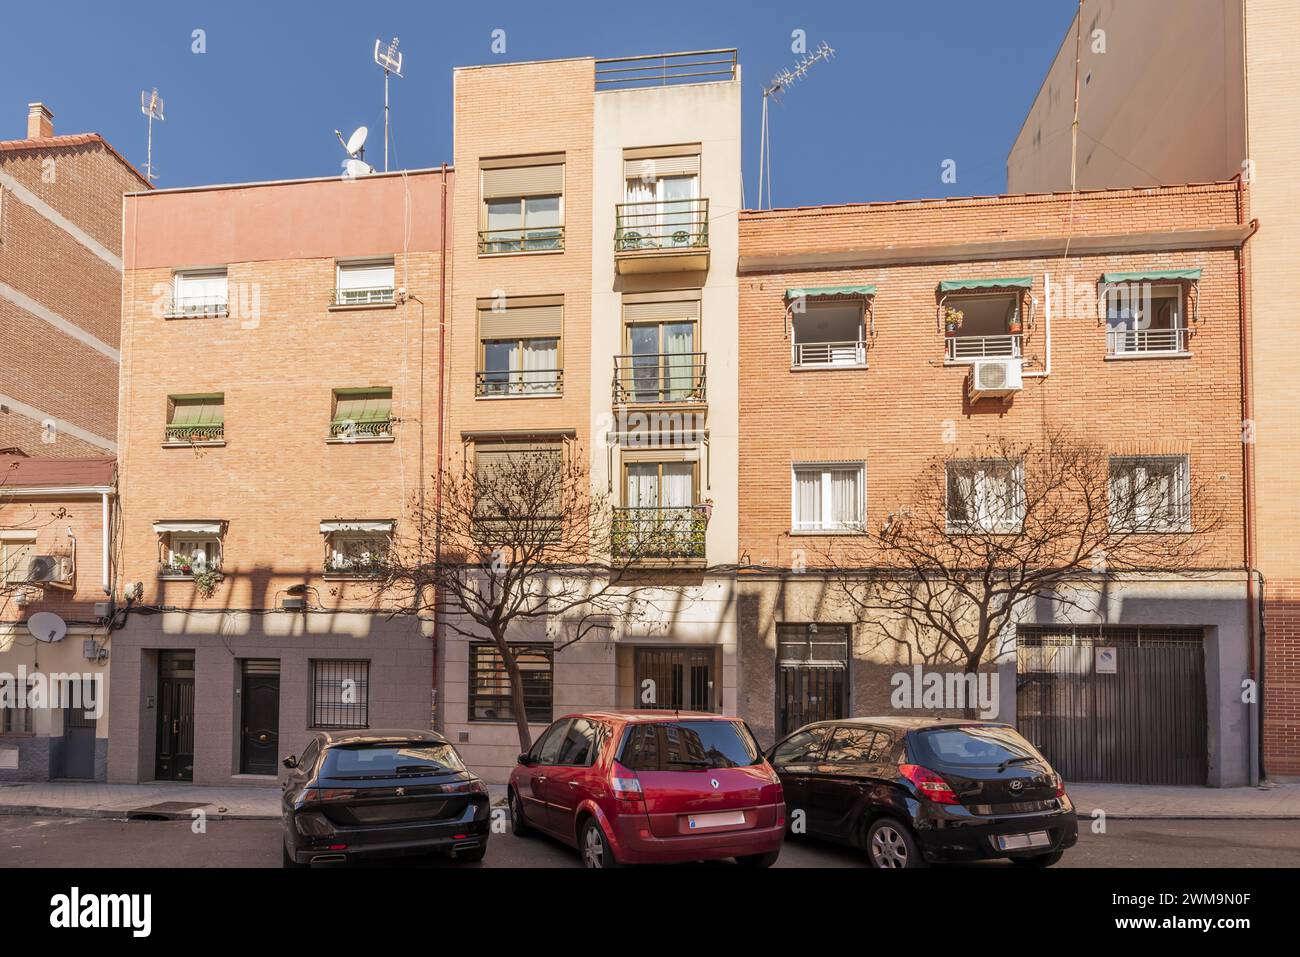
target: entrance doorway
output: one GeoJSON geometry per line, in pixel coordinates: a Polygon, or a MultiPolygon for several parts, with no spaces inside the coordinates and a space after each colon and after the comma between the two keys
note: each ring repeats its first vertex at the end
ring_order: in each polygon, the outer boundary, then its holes
{"type": "Polygon", "coordinates": [[[194,651],[163,651],[159,653],[158,706],[155,776],[158,780],[193,780],[194,704],[194,651]]]}
{"type": "Polygon", "coordinates": [[[648,709],[710,711],[720,710],[713,704],[715,651],[712,647],[685,649],[637,648],[635,657],[636,707],[648,709]]]}
{"type": "Polygon", "coordinates": [[[829,624],[784,624],[777,627],[777,705],[778,737],[782,737],[809,723],[846,717],[848,709],[848,671],[849,629],[847,625],[829,624]]]}
{"type": "Polygon", "coordinates": [[[87,713],[95,701],[94,696],[95,688],[93,682],[82,682],[78,690],[70,680],[66,686],[63,714],[63,732],[58,748],[55,772],[57,778],[94,779],[96,718],[87,713]]]}
{"type": "Polygon", "coordinates": [[[280,665],[278,660],[247,659],[242,662],[241,703],[241,750],[240,771],[244,774],[277,775],[278,771],[278,738],[280,695],[280,665]]]}

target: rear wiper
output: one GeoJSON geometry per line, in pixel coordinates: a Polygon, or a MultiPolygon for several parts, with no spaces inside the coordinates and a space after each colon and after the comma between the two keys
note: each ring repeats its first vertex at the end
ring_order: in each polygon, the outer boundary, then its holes
{"type": "Polygon", "coordinates": [[[1008,759],[999,764],[998,769],[999,773],[1005,771],[1007,767],[1013,764],[1023,763],[1036,761],[1038,758],[1031,756],[1021,756],[1008,759]]]}
{"type": "Polygon", "coordinates": [[[712,762],[701,759],[670,759],[667,763],[670,765],[681,765],[691,767],[713,767],[712,762]]]}
{"type": "Polygon", "coordinates": [[[423,765],[407,765],[403,766],[398,766],[394,769],[394,773],[399,774],[427,774],[460,773],[444,767],[434,767],[423,765]]]}

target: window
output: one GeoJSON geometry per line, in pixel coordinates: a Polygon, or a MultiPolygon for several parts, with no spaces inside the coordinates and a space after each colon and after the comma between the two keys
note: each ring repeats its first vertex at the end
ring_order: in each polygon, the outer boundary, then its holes
{"type": "Polygon", "coordinates": [[[324,570],[327,574],[361,576],[384,574],[388,566],[393,524],[391,520],[322,521],[320,528],[325,537],[324,570]]]}
{"type": "Polygon", "coordinates": [[[165,428],[165,442],[169,444],[191,444],[224,442],[224,395],[220,393],[171,395],[167,398],[167,424],[165,428]]]}
{"type": "Polygon", "coordinates": [[[633,460],[624,462],[624,504],[615,510],[613,528],[615,547],[621,555],[640,558],[704,558],[708,515],[697,504],[698,464],[695,460],[676,459],[672,460],[633,460]]]}
{"type": "Polygon", "coordinates": [[[1177,285],[1153,285],[1148,282],[1118,283],[1107,287],[1105,294],[1107,318],[1107,349],[1109,355],[1153,353],[1179,353],[1187,350],[1187,331],[1183,314],[1183,288],[1177,285]]]}
{"type": "Polygon", "coordinates": [[[872,729],[852,727],[837,727],[827,745],[825,760],[830,763],[845,764],[861,764],[881,761],[888,752],[889,736],[872,729]]]}
{"type": "Polygon", "coordinates": [[[369,660],[315,659],[310,662],[310,712],[311,727],[323,729],[360,729],[368,727],[368,696],[369,660]]]}
{"type": "Polygon", "coordinates": [[[545,520],[560,517],[566,483],[562,445],[554,441],[530,442],[483,442],[475,446],[475,478],[478,510],[482,521],[497,519],[518,520],[529,528],[514,527],[504,530],[507,537],[529,531],[543,532],[560,531],[545,520]]]}
{"type": "Polygon", "coordinates": [[[508,300],[480,300],[478,307],[479,341],[479,367],[476,379],[476,395],[481,397],[540,396],[561,394],[563,382],[561,352],[563,301],[555,297],[531,297],[508,300]]]}
{"type": "Polygon", "coordinates": [[[797,464],[793,467],[792,526],[795,531],[861,531],[865,518],[865,465],[861,463],[797,464]]]}
{"type": "Polygon", "coordinates": [[[803,311],[793,310],[791,316],[792,365],[798,367],[853,366],[866,365],[866,353],[864,319],[864,303],[860,300],[848,302],[817,301],[805,301],[803,311]]]}
{"type": "Polygon", "coordinates": [[[671,300],[625,301],[623,306],[624,328],[624,352],[615,358],[615,403],[654,403],[702,401],[704,397],[705,356],[701,349],[699,337],[700,301],[696,292],[693,298],[671,300]]]}
{"type": "Polygon", "coordinates": [[[820,753],[828,729],[821,727],[797,732],[775,749],[772,760],[774,765],[780,766],[810,763],[816,761],[820,753]]]}
{"type": "MultiPolygon", "coordinates": [[[[0,708],[0,734],[33,734],[33,709],[25,704],[29,700],[25,695],[19,698],[17,684],[10,685],[15,698],[12,705],[0,708]]],[[[29,695],[35,686],[35,679],[28,679],[26,683],[26,690],[29,695]]]]}
{"type": "Polygon", "coordinates": [[[1184,456],[1128,457],[1111,457],[1109,464],[1110,488],[1110,520],[1113,528],[1137,532],[1173,532],[1190,530],[1189,460],[1184,456]]]}
{"type": "Polygon", "coordinates": [[[531,751],[537,764],[555,765],[560,749],[566,741],[566,733],[571,721],[566,719],[555,723],[548,728],[534,745],[531,751]]]}
{"type": "Polygon", "coordinates": [[[326,750],[322,774],[328,777],[361,778],[431,776],[466,771],[465,766],[452,744],[413,740],[399,744],[353,744],[331,747],[326,750]]]}
{"type": "Polygon", "coordinates": [[[707,245],[707,200],[700,199],[699,184],[700,159],[698,146],[624,151],[625,201],[617,208],[616,251],[631,251],[639,249],[675,248],[707,245]]]}
{"type": "Polygon", "coordinates": [[[394,262],[390,259],[359,262],[341,262],[336,265],[336,287],[333,302],[334,306],[369,305],[390,304],[394,302],[394,262]]]}
{"type": "Polygon", "coordinates": [[[709,770],[751,766],[763,761],[761,751],[747,729],[740,722],[724,720],[680,721],[638,725],[626,737],[618,762],[633,771],[709,770]]]}
{"type": "Polygon", "coordinates": [[[224,268],[216,269],[190,270],[175,273],[173,277],[173,300],[167,315],[175,317],[226,316],[228,311],[228,289],[227,272],[224,268]]]}
{"type": "Polygon", "coordinates": [[[594,722],[584,718],[576,718],[569,724],[554,763],[565,766],[592,766],[597,755],[600,726],[594,722]]]}
{"type": "Polygon", "coordinates": [[[1006,460],[968,460],[950,462],[947,466],[947,523],[951,532],[980,531],[1000,533],[1011,533],[1019,530],[1024,519],[1023,470],[1020,462],[1006,460]]]}
{"type": "Polygon", "coordinates": [[[1017,291],[974,295],[948,295],[943,300],[943,319],[946,333],[947,357],[949,361],[966,361],[988,357],[1017,357],[1021,355],[1021,293],[1017,291]]]}
{"type": "Polygon", "coordinates": [[[204,573],[220,571],[222,560],[222,546],[223,524],[219,522],[197,521],[156,522],[154,528],[159,537],[159,576],[167,578],[190,578],[204,573]]]}
{"type": "Polygon", "coordinates": [[[333,391],[333,405],[329,437],[346,443],[362,440],[392,439],[392,388],[339,388],[333,391]]]}
{"type": "MultiPolygon", "coordinates": [[[[483,643],[470,644],[469,681],[469,720],[513,722],[515,718],[514,704],[511,699],[509,678],[499,651],[495,646],[483,643]]],[[[553,672],[553,648],[547,645],[517,644],[511,646],[511,651],[519,665],[523,682],[524,708],[529,723],[545,723],[552,718],[553,672]]]]}
{"type": "Polygon", "coordinates": [[[20,584],[27,581],[30,563],[35,553],[35,545],[37,534],[35,530],[12,529],[0,531],[0,580],[7,584],[20,584]]]}
{"type": "Polygon", "coordinates": [[[541,156],[522,160],[485,160],[480,163],[482,202],[480,217],[479,255],[563,250],[564,230],[564,165],[562,156],[541,156]]]}

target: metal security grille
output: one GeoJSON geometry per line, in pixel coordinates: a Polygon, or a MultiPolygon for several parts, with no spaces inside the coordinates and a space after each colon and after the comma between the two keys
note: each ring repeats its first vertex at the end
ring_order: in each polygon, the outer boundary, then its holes
{"type": "Polygon", "coordinates": [[[311,702],[310,710],[312,727],[324,729],[359,729],[368,727],[368,688],[369,662],[362,660],[344,660],[322,659],[311,661],[311,702]]]}
{"type": "Polygon", "coordinates": [[[677,650],[640,648],[636,652],[636,701],[639,708],[661,710],[714,711],[713,699],[715,651],[711,648],[677,650]]]}
{"type": "Polygon", "coordinates": [[[1067,781],[1098,781],[1144,784],[1205,784],[1208,771],[1207,728],[1203,628],[1108,627],[1080,630],[1022,626],[1018,631],[1017,670],[1017,721],[1020,732],[1038,747],[1067,781]],[[1098,668],[1098,648],[1114,648],[1114,657],[1098,668]]]}
{"type": "MultiPolygon", "coordinates": [[[[470,645],[469,704],[469,720],[474,721],[515,721],[515,714],[509,678],[499,651],[495,646],[483,643],[470,645]]],[[[530,723],[549,723],[553,716],[553,647],[546,645],[518,645],[509,646],[521,672],[525,713],[530,723]]]]}
{"type": "Polygon", "coordinates": [[[849,628],[845,625],[778,625],[777,687],[778,735],[783,736],[808,723],[845,717],[847,713],[849,628]]]}

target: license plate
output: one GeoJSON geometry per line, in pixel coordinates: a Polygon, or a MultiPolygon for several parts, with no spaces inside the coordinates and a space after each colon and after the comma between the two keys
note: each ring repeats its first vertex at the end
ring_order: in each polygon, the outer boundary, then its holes
{"type": "Polygon", "coordinates": [[[730,812],[720,812],[688,816],[688,828],[692,830],[741,825],[745,823],[744,811],[732,811],[730,812]]]}
{"type": "Polygon", "coordinates": [[[997,847],[1001,850],[1014,850],[1047,846],[1050,842],[1050,837],[1046,831],[1037,831],[1028,833],[1000,835],[996,838],[997,847]]]}

